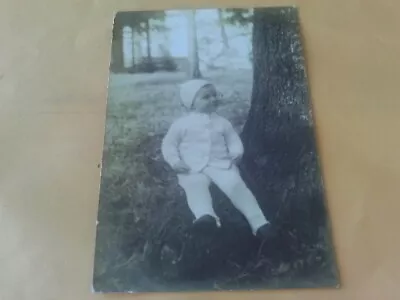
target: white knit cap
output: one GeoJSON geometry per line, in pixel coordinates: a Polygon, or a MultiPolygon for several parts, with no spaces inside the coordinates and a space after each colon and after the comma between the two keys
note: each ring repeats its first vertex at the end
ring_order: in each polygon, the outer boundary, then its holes
{"type": "Polygon", "coordinates": [[[180,85],[180,95],[181,101],[184,106],[189,109],[191,109],[196,95],[198,91],[202,88],[207,85],[213,85],[209,81],[201,79],[194,79],[186,82],[180,85]]]}

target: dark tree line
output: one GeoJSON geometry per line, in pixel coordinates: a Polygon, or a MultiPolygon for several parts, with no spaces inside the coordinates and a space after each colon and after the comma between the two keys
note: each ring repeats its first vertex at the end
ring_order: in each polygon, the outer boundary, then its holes
{"type": "MultiPolygon", "coordinates": [[[[122,43],[122,37],[123,27],[128,26],[132,29],[134,35],[139,36],[145,35],[146,41],[146,56],[143,68],[149,72],[154,71],[154,66],[152,54],[151,49],[151,34],[152,30],[165,30],[165,28],[162,24],[165,19],[165,11],[145,11],[136,13],[128,12],[119,12],[116,16],[114,21],[113,32],[113,43],[122,43]],[[151,21],[156,21],[156,23],[151,21]]],[[[113,55],[118,58],[121,57],[122,59],[122,53],[117,53],[113,55]]]]}
{"type": "MultiPolygon", "coordinates": [[[[150,72],[155,70],[154,62],[151,51],[151,45],[152,41],[151,34],[152,30],[168,30],[163,23],[165,20],[166,15],[164,11],[146,11],[144,12],[121,12],[117,14],[113,29],[113,37],[114,43],[122,43],[122,34],[124,26],[129,26],[132,30],[135,36],[145,36],[146,40],[146,55],[144,71],[150,72]],[[156,21],[158,25],[154,24],[152,21],[156,21]]],[[[188,10],[185,12],[186,16],[188,29],[188,44],[189,48],[188,57],[188,78],[202,78],[199,63],[199,53],[196,18],[196,10],[188,10]]],[[[218,25],[221,33],[221,37],[223,45],[222,55],[230,48],[228,35],[225,28],[226,24],[230,24],[244,26],[251,22],[251,14],[249,10],[241,9],[216,9],[218,18],[218,25]]],[[[122,64],[121,60],[122,58],[122,49],[117,49],[118,53],[113,53],[113,57],[117,57],[118,63],[122,64]]]]}

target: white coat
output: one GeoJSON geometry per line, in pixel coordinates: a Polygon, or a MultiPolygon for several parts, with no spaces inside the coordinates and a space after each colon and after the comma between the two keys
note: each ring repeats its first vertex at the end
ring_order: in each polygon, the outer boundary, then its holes
{"type": "Polygon", "coordinates": [[[228,120],[216,114],[210,115],[192,112],[187,115],[175,121],[171,126],[163,140],[161,149],[165,160],[172,167],[181,160],[190,167],[192,172],[200,172],[207,166],[215,167],[223,169],[229,169],[232,164],[232,160],[243,155],[243,145],[238,135],[228,120]]]}

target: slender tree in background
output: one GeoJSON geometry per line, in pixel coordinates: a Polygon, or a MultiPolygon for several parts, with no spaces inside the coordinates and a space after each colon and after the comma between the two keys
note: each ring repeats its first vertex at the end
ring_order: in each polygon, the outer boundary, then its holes
{"type": "Polygon", "coordinates": [[[145,71],[150,72],[154,71],[156,68],[153,61],[151,49],[151,42],[152,44],[151,34],[152,30],[160,30],[163,26],[158,25],[154,25],[154,21],[161,21],[161,22],[165,20],[165,12],[161,11],[145,11],[147,12],[142,12],[135,14],[133,18],[135,18],[138,25],[138,32],[143,32],[146,37],[146,53],[147,55],[145,67],[145,71]]]}
{"type": "Polygon", "coordinates": [[[197,37],[196,14],[196,10],[188,10],[186,13],[187,17],[188,27],[188,33],[189,55],[189,74],[188,74],[190,78],[200,78],[202,77],[199,66],[198,42],[197,37]]]}
{"type": "Polygon", "coordinates": [[[133,34],[133,38],[134,60],[134,64],[137,64],[143,57],[142,49],[140,41],[140,34],[134,31],[133,34]]]}
{"type": "Polygon", "coordinates": [[[144,23],[144,28],[146,36],[146,41],[147,59],[149,64],[153,63],[152,62],[151,45],[151,35],[150,22],[150,18],[145,18],[144,23]]]}
{"type": "Polygon", "coordinates": [[[223,45],[223,51],[225,51],[230,48],[229,41],[226,31],[225,26],[223,15],[223,10],[221,9],[217,9],[218,17],[218,22],[221,32],[221,37],[223,45]]]}

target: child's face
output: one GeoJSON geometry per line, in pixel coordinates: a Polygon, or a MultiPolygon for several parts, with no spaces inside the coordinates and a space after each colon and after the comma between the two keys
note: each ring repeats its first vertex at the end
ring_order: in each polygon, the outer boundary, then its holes
{"type": "Polygon", "coordinates": [[[210,113],[215,112],[218,106],[217,97],[217,92],[214,86],[210,85],[208,85],[199,90],[199,91],[196,96],[193,103],[193,109],[198,112],[205,113],[210,113]]]}

